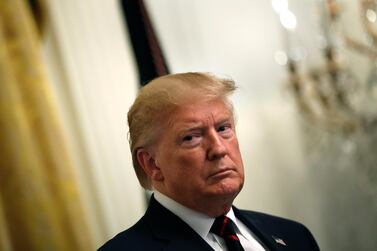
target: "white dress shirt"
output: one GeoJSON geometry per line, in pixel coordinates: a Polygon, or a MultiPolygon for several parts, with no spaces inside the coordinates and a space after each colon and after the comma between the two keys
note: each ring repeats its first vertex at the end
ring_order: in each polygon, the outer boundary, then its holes
{"type": "MultiPolygon", "coordinates": [[[[184,221],[206,241],[214,250],[219,251],[227,251],[226,245],[224,239],[210,232],[210,229],[215,219],[206,215],[188,208],[178,203],[172,199],[161,193],[157,191],[154,191],[154,196],[157,201],[165,207],[184,221]]],[[[225,215],[229,218],[235,223],[236,227],[236,233],[239,238],[242,245],[245,251],[266,251],[257,240],[254,234],[240,221],[236,218],[232,209],[225,215]]]]}

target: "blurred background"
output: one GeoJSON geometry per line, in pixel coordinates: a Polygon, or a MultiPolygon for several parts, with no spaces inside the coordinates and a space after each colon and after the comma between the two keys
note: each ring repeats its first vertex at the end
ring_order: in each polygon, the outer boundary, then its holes
{"type": "Polygon", "coordinates": [[[94,250],[111,237],[135,223],[145,213],[146,197],[135,176],[128,147],[126,114],[141,85],[150,78],[170,72],[207,71],[233,78],[240,88],[232,98],[237,115],[237,130],[246,169],[246,184],[234,203],[239,207],[287,217],[304,223],[314,234],[322,250],[377,250],[377,96],[377,0],[275,0],[269,1],[227,0],[106,0],[0,0],[0,250],[94,250]]]}

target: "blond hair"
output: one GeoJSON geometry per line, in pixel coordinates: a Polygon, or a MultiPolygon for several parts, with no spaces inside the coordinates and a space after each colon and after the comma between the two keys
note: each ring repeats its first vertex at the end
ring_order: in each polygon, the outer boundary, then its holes
{"type": "Polygon", "coordinates": [[[180,106],[198,101],[207,101],[219,98],[223,99],[233,113],[232,105],[227,98],[236,88],[234,81],[230,79],[221,78],[209,73],[190,72],[188,73],[183,73],[167,75],[155,79],[142,88],[128,113],[129,135],[129,140],[133,163],[136,174],[142,187],[146,189],[151,189],[151,181],[140,165],[136,156],[139,148],[152,146],[156,141],[166,119],[173,110],[180,106]]]}

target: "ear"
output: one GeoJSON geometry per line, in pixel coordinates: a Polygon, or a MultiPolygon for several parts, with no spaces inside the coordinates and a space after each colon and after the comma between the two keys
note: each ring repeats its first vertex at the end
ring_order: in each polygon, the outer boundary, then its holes
{"type": "Polygon", "coordinates": [[[157,166],[156,161],[150,151],[144,148],[140,148],[139,150],[138,148],[136,155],[137,155],[137,159],[140,165],[148,176],[154,181],[163,181],[164,178],[160,168],[157,166]]]}

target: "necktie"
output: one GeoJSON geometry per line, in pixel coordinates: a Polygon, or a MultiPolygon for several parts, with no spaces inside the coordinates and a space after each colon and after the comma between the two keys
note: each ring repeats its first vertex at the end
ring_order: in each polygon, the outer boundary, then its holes
{"type": "Polygon", "coordinates": [[[239,239],[236,234],[235,230],[235,226],[231,219],[225,216],[220,216],[215,219],[215,221],[209,231],[223,238],[225,241],[228,251],[244,251],[239,239]]]}

